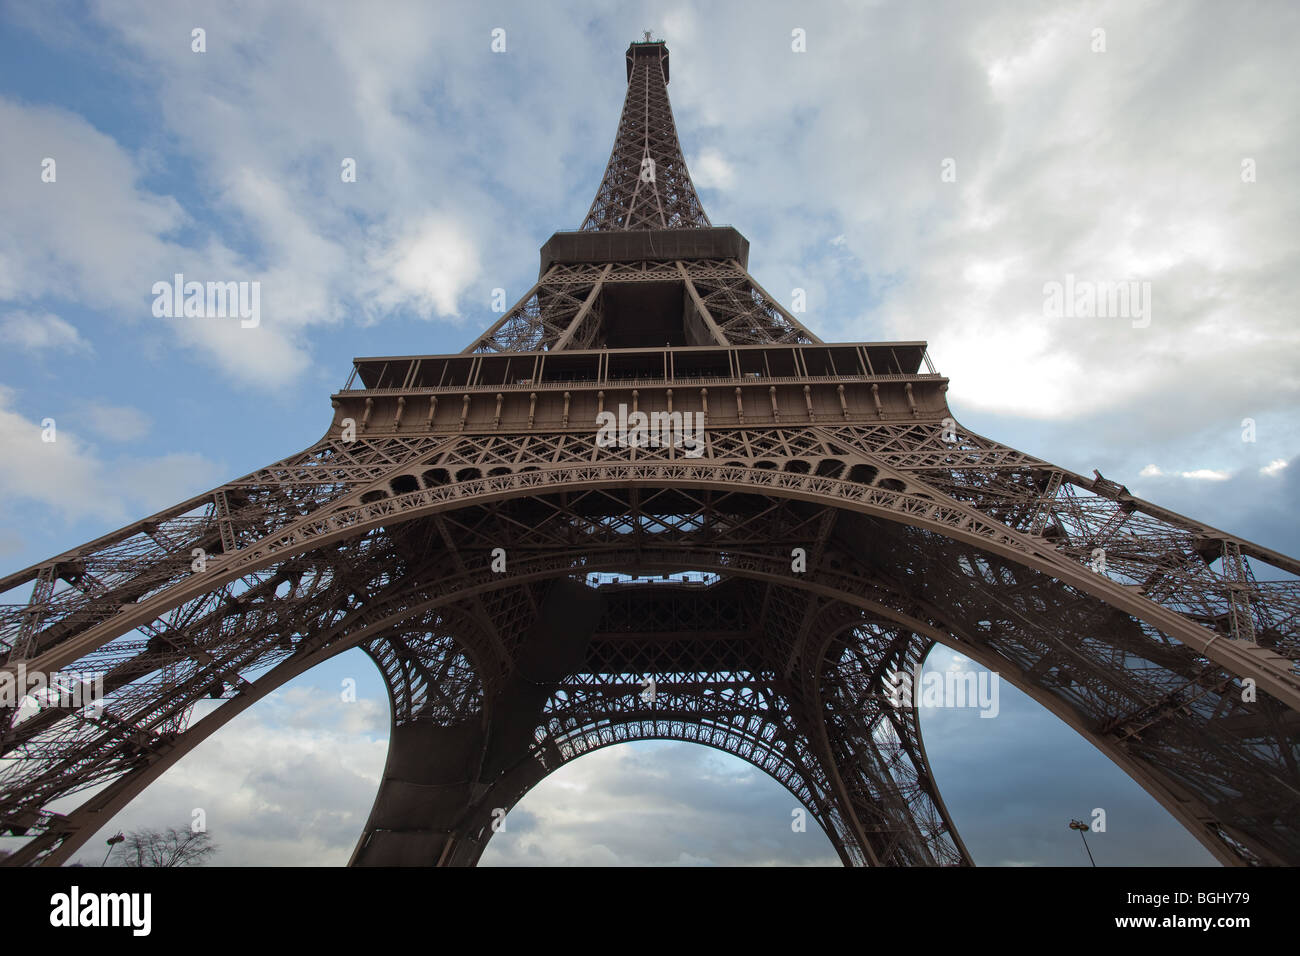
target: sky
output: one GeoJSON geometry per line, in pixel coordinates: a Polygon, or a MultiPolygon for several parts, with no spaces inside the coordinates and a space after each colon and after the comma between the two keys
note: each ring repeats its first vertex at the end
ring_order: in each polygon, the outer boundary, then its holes
{"type": "MultiPolygon", "coordinates": [[[[671,49],[670,95],[688,164],[708,215],[750,239],[750,273],[787,306],[804,290],[803,322],[825,341],[926,340],[961,425],[1088,476],[1094,468],[1142,497],[1285,553],[1297,554],[1300,243],[1299,7],[1283,3],[730,3],[580,4],[156,2],[0,3],[0,569],[14,571],[309,446],[324,433],[353,356],[457,352],[493,321],[492,289],[518,299],[536,277],[537,250],[553,231],[578,228],[594,195],[622,108],[625,45],[649,29],[671,49]],[[260,282],[261,322],[154,316],[152,285],[180,273],[191,279],[260,282]],[[1051,315],[1045,290],[1065,282],[1136,283],[1150,299],[1145,318],[1051,315]],[[54,419],[57,442],[40,441],[45,420],[54,419]]],[[[222,864],[344,864],[361,830],[384,762],[389,707],[374,665],[354,650],[306,674],[225,727],[138,798],[111,827],[180,825],[204,807],[222,864]],[[344,704],[339,686],[357,679],[359,700],[344,704]]],[[[774,781],[740,761],[694,745],[647,742],[595,752],[556,772],[520,803],[484,854],[483,864],[833,864],[837,858],[822,833],[791,831],[792,798],[774,781]]],[[[977,864],[1088,865],[1069,820],[1107,808],[1108,832],[1089,835],[1098,863],[1212,864],[1210,855],[1111,763],[1006,684],[997,720],[950,708],[921,716],[938,784],[977,864]]],[[[930,668],[971,667],[937,650],[930,668]]]]}

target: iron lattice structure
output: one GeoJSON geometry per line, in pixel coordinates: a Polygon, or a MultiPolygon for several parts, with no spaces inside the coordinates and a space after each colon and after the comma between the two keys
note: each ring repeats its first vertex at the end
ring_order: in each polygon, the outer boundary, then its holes
{"type": "Polygon", "coordinates": [[[105,710],[53,706],[0,720],[0,826],[30,838],[5,864],[59,864],[152,781],[227,721],[291,678],[352,647],[364,648],[384,675],[393,703],[390,754],[373,810],[351,860],[356,865],[474,864],[492,833],[492,820],[558,766],[601,746],[647,738],[702,742],[751,762],[785,785],[825,830],[845,864],[964,865],[972,862],[935,785],[914,710],[889,705],[885,675],[914,668],[940,642],[1007,678],[1108,755],[1226,864],[1300,864],[1297,757],[1299,562],[1136,498],[1115,482],[1077,475],[956,426],[923,342],[822,343],[747,274],[747,241],[733,229],[709,225],[686,170],[667,97],[668,49],[648,41],[627,50],[627,96],[612,156],[583,228],[548,240],[537,285],[462,354],[357,359],[326,435],[308,450],[4,579],[0,631],[6,670],[103,672],[105,710]],[[706,416],[702,455],[674,445],[602,445],[594,440],[598,414],[621,407],[668,422],[685,411],[706,416]]]}

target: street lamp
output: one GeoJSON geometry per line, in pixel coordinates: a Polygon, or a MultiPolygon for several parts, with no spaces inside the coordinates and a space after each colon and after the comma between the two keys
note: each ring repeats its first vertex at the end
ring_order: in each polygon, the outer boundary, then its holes
{"type": "Polygon", "coordinates": [[[106,842],[109,848],[104,860],[101,864],[101,867],[105,866],[114,846],[125,841],[124,833],[120,832],[109,838],[106,842]]]}
{"type": "Polygon", "coordinates": [[[1084,837],[1084,833],[1090,829],[1089,824],[1076,820],[1072,819],[1069,824],[1070,828],[1079,831],[1082,840],[1089,857],[1091,864],[1095,867],[1096,865],[1086,841],[1086,837],[1084,837]]]}

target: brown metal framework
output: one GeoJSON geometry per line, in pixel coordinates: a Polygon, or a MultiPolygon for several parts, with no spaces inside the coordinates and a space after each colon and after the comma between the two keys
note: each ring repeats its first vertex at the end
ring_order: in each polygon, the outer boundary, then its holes
{"type": "Polygon", "coordinates": [[[5,864],[60,864],[155,778],[227,721],[294,676],[351,647],[363,647],[385,676],[394,717],[388,763],[353,865],[474,864],[492,833],[492,821],[559,765],[604,745],[647,738],[697,741],[743,758],[779,780],[822,826],[846,865],[967,865],[972,862],[936,789],[914,711],[888,704],[885,675],[913,668],[940,642],[1000,673],[1108,755],[1226,864],[1299,864],[1300,562],[1142,501],[1102,477],[1082,477],[955,426],[923,342],[823,344],[751,279],[743,236],[708,224],[685,167],[667,101],[667,48],[653,41],[628,48],[628,94],[613,154],[582,232],[559,233],[545,246],[539,284],[462,354],[358,359],[326,435],[310,449],[0,581],[0,593],[30,595],[0,608],[4,670],[104,672],[104,712],[53,706],[23,720],[0,713],[0,827],[32,837],[5,864]],[[675,446],[603,447],[594,440],[597,414],[620,407],[653,415],[704,414],[706,441],[698,458],[675,446]],[[53,801],[94,789],[75,811],[53,813],[53,801]],[[223,702],[197,721],[190,712],[205,697],[223,702]]]}

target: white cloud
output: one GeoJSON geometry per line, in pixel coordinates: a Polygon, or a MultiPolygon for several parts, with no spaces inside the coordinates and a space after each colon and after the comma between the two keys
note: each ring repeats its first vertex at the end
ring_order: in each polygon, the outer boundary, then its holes
{"type": "Polygon", "coordinates": [[[774,864],[835,865],[839,862],[825,836],[810,817],[804,834],[791,831],[791,811],[799,805],[786,789],[755,768],[702,746],[667,742],[644,742],[596,750],[561,768],[532,790],[506,818],[506,828],[494,836],[483,856],[483,865],[753,865],[774,864]]]}
{"type": "MultiPolygon", "coordinates": [[[[0,238],[0,299],[20,303],[52,297],[111,313],[111,319],[135,326],[138,336],[191,346],[237,378],[271,388],[305,368],[305,356],[283,328],[273,328],[293,311],[282,307],[285,301],[304,299],[301,288],[268,302],[267,317],[260,329],[242,330],[237,319],[159,319],[152,316],[152,285],[179,272],[200,280],[257,281],[260,271],[217,240],[196,247],[179,244],[172,237],[191,221],[175,198],[155,195],[138,185],[144,171],[140,162],[110,137],[91,127],[83,118],[62,110],[23,105],[0,98],[0,137],[27,146],[0,154],[0,218],[8,224],[0,238]],[[58,161],[56,182],[31,185],[30,168],[39,169],[39,157],[47,153],[58,161]]],[[[6,335],[23,335],[30,348],[42,342],[75,344],[80,336],[57,319],[38,332],[5,321],[6,335]]],[[[272,292],[283,290],[273,274],[268,284],[272,292]]]]}
{"type": "Polygon", "coordinates": [[[746,222],[761,280],[769,289],[826,287],[805,322],[824,339],[928,339],[938,369],[953,379],[950,400],[981,412],[1049,420],[1083,420],[1130,409],[1135,427],[1175,438],[1207,428],[1217,417],[1297,404],[1300,327],[1293,322],[1300,197],[1289,178],[1242,184],[1240,156],[1292,156],[1300,142],[1298,117],[1267,91],[1289,73],[1293,31],[1241,24],[1207,46],[1203,7],[1085,6],[1069,12],[1007,3],[978,6],[881,5],[847,16],[840,9],[808,10],[809,53],[789,54],[771,39],[790,33],[781,8],[754,4],[744,23],[728,23],[720,50],[712,17],[693,12],[668,39],[674,60],[673,97],[679,123],[705,143],[701,149],[745,147],[744,183],[709,213],[721,221],[746,222]],[[1152,322],[1136,329],[1129,319],[1047,320],[1043,313],[1043,284],[1069,274],[1112,283],[1133,278],[1151,282],[1152,322]],[[1237,383],[1253,377],[1283,383],[1266,397],[1247,394],[1237,383]],[[1091,52],[1091,29],[1104,18],[1110,41],[1107,53],[1091,52]],[[824,243],[842,235],[851,257],[826,257],[824,243]],[[940,181],[940,161],[955,158],[957,182],[940,181]],[[1125,37],[1161,35],[1160,46],[1121,42],[1125,37]]]}
{"type": "MultiPolygon", "coordinates": [[[[279,866],[344,865],[360,835],[380,780],[387,749],[388,714],[382,702],[363,698],[344,705],[336,691],[298,684],[275,692],[249,712],[239,715],[166,773],[113,820],[104,832],[189,824],[193,807],[205,810],[207,828],[219,850],[210,861],[215,864],[279,866]]],[[[95,850],[87,848],[78,859],[89,863],[95,850]]],[[[103,838],[91,840],[87,847],[103,847],[103,838]]],[[[201,706],[196,718],[213,707],[201,706]]]]}
{"type": "Polygon", "coordinates": [[[283,386],[294,381],[310,367],[310,357],[295,335],[264,319],[256,328],[242,328],[238,319],[178,318],[159,320],[174,324],[179,338],[213,360],[225,373],[244,386],[263,389],[283,386]]]}
{"type": "Polygon", "coordinates": [[[85,408],[85,415],[92,430],[97,434],[112,441],[125,442],[133,441],[143,437],[149,433],[152,423],[148,416],[137,409],[127,406],[117,406],[100,402],[89,402],[85,408]]]}
{"type": "MultiPolygon", "coordinates": [[[[671,96],[697,185],[723,190],[713,218],[745,223],[768,289],[806,288],[816,311],[804,318],[822,338],[928,338],[941,371],[953,378],[952,400],[983,411],[1060,421],[1135,407],[1143,427],[1176,437],[1250,401],[1232,382],[1247,371],[1282,383],[1266,399],[1289,407],[1300,394],[1292,369],[1300,340],[1288,307],[1295,298],[1297,192],[1278,179],[1244,185],[1222,149],[1265,156],[1294,154],[1298,122],[1268,91],[1290,66],[1286,32],[1244,21],[1204,52],[1205,22],[1193,8],[1099,7],[1047,12],[1011,2],[974,8],[911,6],[808,10],[809,53],[788,53],[789,19],[779,5],[755,4],[742,24],[718,10],[670,10],[662,21],[674,62],[671,96]],[[1042,284],[1070,273],[1109,282],[1134,277],[1152,282],[1154,321],[1143,330],[1124,320],[1052,321],[1042,318],[1042,284]],[[1091,52],[1091,26],[1104,13],[1112,43],[1104,55],[1091,52]],[[957,183],[939,181],[939,160],[957,159],[957,183]],[[1137,35],[1161,35],[1158,47],[1116,41],[1137,35]],[[1213,77],[1215,97],[1197,92],[1213,77]]],[[[175,270],[264,281],[267,326],[251,341],[215,325],[178,324],[182,341],[244,383],[283,383],[307,370],[312,328],[347,321],[372,322],[409,309],[425,317],[456,318],[486,259],[492,286],[510,287],[526,274],[537,239],[517,227],[544,208],[548,228],[580,216],[596,184],[572,173],[606,151],[622,97],[618,56],[598,44],[569,45],[541,82],[517,82],[513,62],[457,40],[430,57],[428,37],[444,37],[446,12],[410,2],[381,18],[301,3],[217,13],[208,30],[229,37],[196,68],[187,43],[159,43],[159,36],[189,36],[185,11],[125,0],[94,8],[111,43],[155,74],[163,124],[216,216],[203,224],[228,243],[202,237],[183,247],[174,238],[191,222],[191,197],[156,196],[139,186],[140,161],[77,116],[5,103],[0,119],[7,140],[50,144],[12,157],[0,184],[0,209],[23,242],[0,243],[0,297],[23,299],[54,290],[140,314],[141,286],[175,270]],[[27,188],[45,150],[64,157],[57,186],[27,188]],[[340,157],[358,159],[358,182],[339,182],[340,157]],[[268,57],[262,37],[292,35],[268,57]],[[245,235],[253,251],[232,248],[245,235]]],[[[514,32],[541,49],[573,31],[569,16],[520,10],[514,32]]],[[[80,29],[26,18],[45,35],[80,29]]]]}
{"type": "Polygon", "coordinates": [[[1278,476],[1288,466],[1288,462],[1284,459],[1279,458],[1272,461],[1259,469],[1260,474],[1271,477],[1278,476]]]}
{"type": "Polygon", "coordinates": [[[43,350],[85,352],[93,351],[89,342],[82,338],[76,328],[52,313],[15,311],[0,318],[0,340],[28,351],[38,352],[43,350]]]}
{"type": "Polygon", "coordinates": [[[389,280],[390,285],[378,291],[378,301],[389,308],[408,303],[426,318],[435,312],[441,316],[458,316],[457,300],[480,271],[478,252],[471,238],[452,220],[438,216],[428,216],[413,230],[393,242],[373,259],[378,271],[389,280]]]}
{"type": "Polygon", "coordinates": [[[151,513],[220,483],[223,477],[221,467],[198,454],[178,453],[158,457],[106,459],[65,419],[54,418],[54,442],[44,442],[42,421],[50,415],[31,420],[10,408],[15,398],[12,390],[0,388],[0,445],[6,452],[0,459],[0,493],[8,499],[39,504],[69,520],[89,518],[116,522],[141,513],[151,513]]]}
{"type": "MultiPolygon", "coordinates": [[[[1226,470],[1200,468],[1200,469],[1181,471],[1172,474],[1176,476],[1193,481],[1224,481],[1232,478],[1232,473],[1226,470]]],[[[1148,464],[1139,473],[1141,477],[1165,477],[1170,475],[1154,464],[1148,464]]]]}
{"type": "Polygon", "coordinates": [[[703,151],[693,161],[688,160],[693,182],[700,188],[728,189],[735,183],[735,170],[719,150],[710,148],[703,151]]]}
{"type": "Polygon", "coordinates": [[[156,276],[169,244],[162,238],[185,224],[185,216],[176,200],[152,194],[138,185],[142,171],[134,159],[108,136],[77,115],[62,109],[24,105],[0,96],[0,138],[13,147],[0,152],[0,218],[7,224],[0,236],[0,299],[23,303],[52,295],[140,316],[148,313],[149,276],[156,276]],[[37,175],[44,157],[56,159],[56,181],[40,182],[37,175]]]}
{"type": "MultiPolygon", "coordinates": [[[[426,317],[458,317],[457,300],[476,277],[484,207],[506,208],[507,203],[468,178],[483,142],[448,139],[433,118],[421,90],[454,64],[428,55],[427,37],[437,33],[443,13],[412,4],[403,18],[362,18],[305,4],[300,12],[315,28],[303,32],[286,11],[231,11],[214,14],[206,28],[229,42],[211,47],[198,71],[187,41],[171,46],[159,36],[189,36],[188,14],[141,3],[104,3],[92,10],[102,21],[94,43],[143,64],[150,75],[167,78],[155,88],[170,149],[161,161],[194,172],[193,191],[162,197],[141,184],[158,154],[135,154],[76,114],[0,99],[0,139],[31,145],[0,156],[0,216],[8,227],[0,241],[0,300],[22,305],[47,295],[87,306],[137,326],[136,334],[182,348],[244,385],[272,390],[295,380],[309,369],[313,327],[348,321],[368,323],[408,308],[426,317]],[[263,321],[256,330],[239,329],[237,321],[152,318],[151,285],[178,272],[198,281],[260,281],[263,321]],[[338,164],[344,154],[359,159],[359,183],[341,183],[338,164]],[[292,35],[296,41],[268,58],[255,38],[292,35]],[[45,154],[58,161],[56,183],[36,181],[45,154]],[[423,214],[430,194],[442,195],[450,207],[435,218],[423,214]]],[[[536,176],[547,164],[562,165],[564,134],[542,110],[530,110],[529,152],[496,148],[496,156],[532,165],[532,174],[511,177],[534,194],[539,184],[564,185],[561,176],[536,176]]],[[[27,26],[62,43],[84,42],[75,23],[53,24],[28,17],[27,26]]],[[[455,90],[468,115],[482,116],[489,92],[472,85],[455,90]]],[[[513,237],[497,244],[508,250],[523,245],[513,237]]],[[[531,93],[539,102],[549,95],[540,87],[531,93]]],[[[520,253],[510,267],[525,266],[520,253]]]]}

